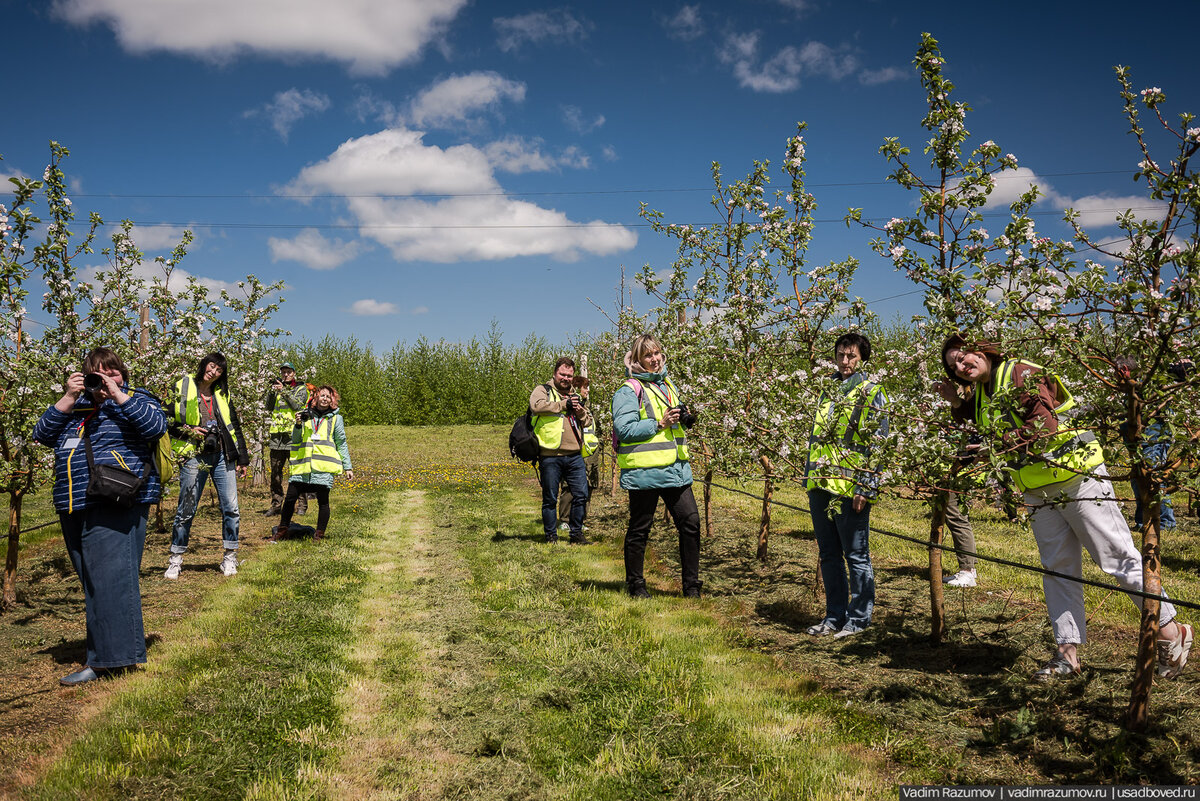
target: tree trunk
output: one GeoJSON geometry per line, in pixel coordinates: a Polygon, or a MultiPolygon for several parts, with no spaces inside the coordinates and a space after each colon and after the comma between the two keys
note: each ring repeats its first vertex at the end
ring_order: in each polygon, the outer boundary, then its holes
{"type": "Polygon", "coordinates": [[[10,506],[8,544],[2,595],[0,599],[0,612],[9,610],[16,603],[15,582],[18,562],[22,497],[22,492],[10,492],[10,506]]]}
{"type": "MultiPolygon", "coordinates": [[[[1156,665],[1156,645],[1159,633],[1160,601],[1147,598],[1144,601],[1130,702],[1125,719],[1125,728],[1137,732],[1144,731],[1147,725],[1149,701],[1156,665]]],[[[1149,471],[1137,464],[1134,469],[1144,513],[1148,521],[1143,531],[1142,561],[1143,589],[1147,594],[1161,595],[1159,539],[1160,527],[1160,508],[1149,471]]]]}
{"type": "Polygon", "coordinates": [[[706,538],[711,539],[712,535],[711,493],[712,487],[713,471],[711,467],[704,473],[704,488],[703,493],[705,534],[706,538]]]}
{"type": "MultiPolygon", "coordinates": [[[[931,614],[931,641],[935,644],[941,644],[945,636],[946,627],[942,575],[942,549],[932,546],[929,550],[929,571],[931,614]]],[[[942,544],[945,522],[945,514],[948,497],[946,493],[939,493],[933,501],[930,530],[930,543],[934,546],[942,544]]]]}
{"type": "Polygon", "coordinates": [[[771,510],[770,504],[773,493],[773,478],[771,461],[765,456],[759,456],[764,472],[764,492],[761,521],[758,537],[757,558],[763,562],[767,560],[771,510]]]}

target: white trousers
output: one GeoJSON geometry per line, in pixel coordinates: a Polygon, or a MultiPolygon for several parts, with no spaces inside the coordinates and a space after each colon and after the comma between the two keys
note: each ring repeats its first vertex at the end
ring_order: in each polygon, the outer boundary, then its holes
{"type": "MultiPolygon", "coordinates": [[[[1043,567],[1066,575],[1082,576],[1082,549],[1086,550],[1096,564],[1126,589],[1139,591],[1143,590],[1142,559],[1107,476],[1106,466],[1100,465],[1094,477],[1082,476],[1025,492],[1024,501],[1031,509],[1031,523],[1043,567]]],[[[1083,584],[1051,576],[1043,576],[1044,595],[1055,639],[1058,644],[1087,642],[1083,584]]],[[[1159,623],[1163,626],[1175,617],[1175,609],[1168,600],[1160,603],[1159,623]]],[[[1143,598],[1129,596],[1140,610],[1143,598]]]]}

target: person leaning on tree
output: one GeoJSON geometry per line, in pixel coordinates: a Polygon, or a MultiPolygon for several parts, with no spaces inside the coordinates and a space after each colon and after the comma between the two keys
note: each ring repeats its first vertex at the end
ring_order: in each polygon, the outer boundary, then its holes
{"type": "Polygon", "coordinates": [[[177,579],[181,573],[183,556],[187,550],[193,519],[207,479],[211,473],[222,515],[222,539],[225,553],[219,567],[226,577],[237,574],[240,518],[236,479],[245,475],[249,457],[236,410],[229,399],[228,386],[229,373],[225,355],[214,351],[201,358],[194,375],[183,375],[176,384],[174,398],[167,410],[172,449],[180,460],[180,494],[174,522],[166,578],[177,579]]]}
{"type": "Polygon", "coordinates": [[[612,399],[613,426],[617,439],[617,463],[620,469],[620,486],[629,492],[629,522],[624,544],[624,555],[627,592],[634,598],[649,598],[643,573],[644,556],[658,501],[662,499],[675,524],[678,534],[682,590],[683,597],[699,598],[703,584],[699,578],[700,530],[698,511],[692,488],[693,478],[685,428],[695,423],[695,415],[683,403],[677,389],[668,376],[665,357],[660,342],[649,333],[636,337],[625,359],[627,378],[612,399]]]}
{"type": "MultiPolygon", "coordinates": [[[[284,469],[289,460],[292,446],[292,434],[296,414],[306,408],[309,399],[307,384],[297,381],[294,365],[286,362],[280,365],[280,376],[272,381],[264,400],[265,407],[270,414],[269,439],[271,507],[264,515],[280,515],[286,492],[283,480],[284,469]]],[[[307,497],[302,495],[297,501],[295,513],[303,515],[307,509],[307,497]]]]}
{"type": "Polygon", "coordinates": [[[809,441],[806,481],[826,600],[825,618],[805,631],[812,636],[834,635],[837,639],[858,634],[870,625],[875,597],[875,583],[869,549],[869,516],[879,488],[879,473],[871,464],[873,440],[887,436],[886,396],[879,386],[869,381],[860,368],[870,359],[871,347],[868,338],[858,333],[846,333],[837,338],[834,350],[839,397],[822,394],[809,441]]]}
{"type": "Polygon", "coordinates": [[[584,447],[583,428],[592,424],[591,416],[572,384],[575,372],[574,360],[564,356],[556,360],[552,381],[534,388],[529,399],[534,432],[540,445],[539,468],[542,491],[542,520],[546,543],[558,542],[558,520],[557,507],[560,482],[566,481],[572,492],[572,504],[568,520],[569,537],[571,544],[589,544],[583,532],[582,527],[589,491],[582,451],[584,447]]]}
{"type": "MultiPolygon", "coordinates": [[[[963,334],[953,334],[942,345],[942,366],[954,383],[940,383],[937,390],[951,404],[955,420],[974,422],[981,434],[999,440],[996,445],[1012,455],[1010,476],[1024,497],[1043,568],[1074,577],[1082,576],[1082,554],[1085,548],[1102,571],[1114,577],[1125,590],[1143,591],[1143,563],[1109,480],[1101,446],[1093,432],[1069,425],[1075,400],[1057,375],[1032,362],[1006,358],[995,343],[984,341],[969,342],[963,334]]],[[[1055,576],[1043,575],[1044,594],[1058,652],[1030,677],[1037,682],[1080,673],[1078,646],[1086,642],[1086,619],[1082,583],[1055,576]]],[[[1177,622],[1173,605],[1167,599],[1160,602],[1157,674],[1172,679],[1184,669],[1193,640],[1192,626],[1177,622]]],[[[1128,596],[1141,609],[1140,596],[1128,596]]]]}

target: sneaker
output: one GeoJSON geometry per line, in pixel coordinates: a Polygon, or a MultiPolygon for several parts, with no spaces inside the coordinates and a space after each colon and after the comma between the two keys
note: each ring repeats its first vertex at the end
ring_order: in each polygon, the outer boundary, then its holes
{"type": "Polygon", "coordinates": [[[226,550],[220,568],[225,576],[232,576],[237,574],[238,559],[236,550],[226,550]]]}
{"type": "Polygon", "coordinates": [[[701,588],[698,586],[692,586],[682,589],[682,595],[685,598],[692,598],[696,599],[701,598],[701,588]]]}
{"type": "Polygon", "coordinates": [[[1158,656],[1157,675],[1167,679],[1173,679],[1181,673],[1187,661],[1193,641],[1193,626],[1180,623],[1180,637],[1173,641],[1165,641],[1160,639],[1157,644],[1158,656]]]}
{"type": "Polygon", "coordinates": [[[556,533],[552,535],[548,535],[544,538],[546,543],[552,545],[556,544],[560,541],[556,533]]]}
{"type": "Polygon", "coordinates": [[[180,574],[182,566],[182,554],[171,554],[168,561],[168,566],[164,574],[165,578],[174,580],[178,578],[180,574]]]}
{"type": "Polygon", "coordinates": [[[1057,654],[1031,675],[1030,680],[1036,682],[1049,682],[1060,678],[1080,675],[1080,669],[1072,666],[1068,660],[1061,654],[1057,654]]]}
{"type": "Polygon", "coordinates": [[[807,634],[813,636],[821,636],[841,631],[838,627],[826,620],[805,629],[807,634]]]}
{"type": "Polygon", "coordinates": [[[589,545],[593,543],[582,533],[580,535],[569,537],[569,543],[572,545],[589,545]]]}
{"type": "Polygon", "coordinates": [[[862,633],[866,629],[855,629],[843,628],[843,629],[833,634],[834,639],[840,639],[856,635],[862,633]]]}
{"type": "Polygon", "coordinates": [[[635,599],[646,599],[651,598],[644,582],[639,582],[628,585],[628,594],[635,599]]]}
{"type": "Polygon", "coordinates": [[[943,576],[943,583],[951,587],[956,587],[965,588],[977,586],[977,574],[975,569],[969,570],[961,570],[951,576],[943,576]]]}

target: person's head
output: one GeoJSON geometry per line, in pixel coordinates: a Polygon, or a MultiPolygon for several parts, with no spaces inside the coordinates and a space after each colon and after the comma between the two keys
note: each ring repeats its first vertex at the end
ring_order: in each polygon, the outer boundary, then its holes
{"type": "Polygon", "coordinates": [[[631,364],[645,373],[660,373],[665,365],[665,358],[661,344],[653,335],[646,333],[635,338],[630,349],[631,364]]]}
{"type": "Polygon", "coordinates": [[[575,374],[575,362],[570,357],[562,356],[556,362],[554,368],[553,383],[557,391],[561,394],[569,394],[572,388],[571,384],[575,374]]]}
{"type": "Polygon", "coordinates": [[[128,383],[128,371],[122,360],[113,350],[103,347],[97,347],[87,354],[82,365],[83,374],[94,373],[101,373],[107,375],[115,380],[119,378],[118,383],[128,383]]]}
{"type": "Polygon", "coordinates": [[[942,366],[949,377],[958,384],[965,385],[982,383],[990,379],[996,368],[1005,359],[996,342],[984,341],[968,342],[963,335],[956,333],[947,338],[942,347],[942,366]]]}
{"type": "Polygon", "coordinates": [[[856,332],[851,332],[840,335],[835,343],[834,352],[835,363],[839,374],[842,378],[848,378],[860,369],[861,365],[869,361],[871,350],[869,339],[865,336],[856,332]]]}
{"type": "Polygon", "coordinates": [[[313,404],[316,408],[323,409],[334,409],[338,408],[340,401],[340,396],[336,389],[329,385],[322,385],[316,389],[313,395],[313,404]]]}
{"type": "Polygon", "coordinates": [[[226,358],[219,352],[211,352],[203,357],[200,361],[195,372],[194,379],[197,383],[209,383],[213,388],[218,388],[228,394],[228,371],[226,358]]]}
{"type": "Polygon", "coordinates": [[[283,382],[289,384],[295,381],[296,373],[294,366],[290,363],[284,363],[280,365],[280,377],[283,382]]]}

